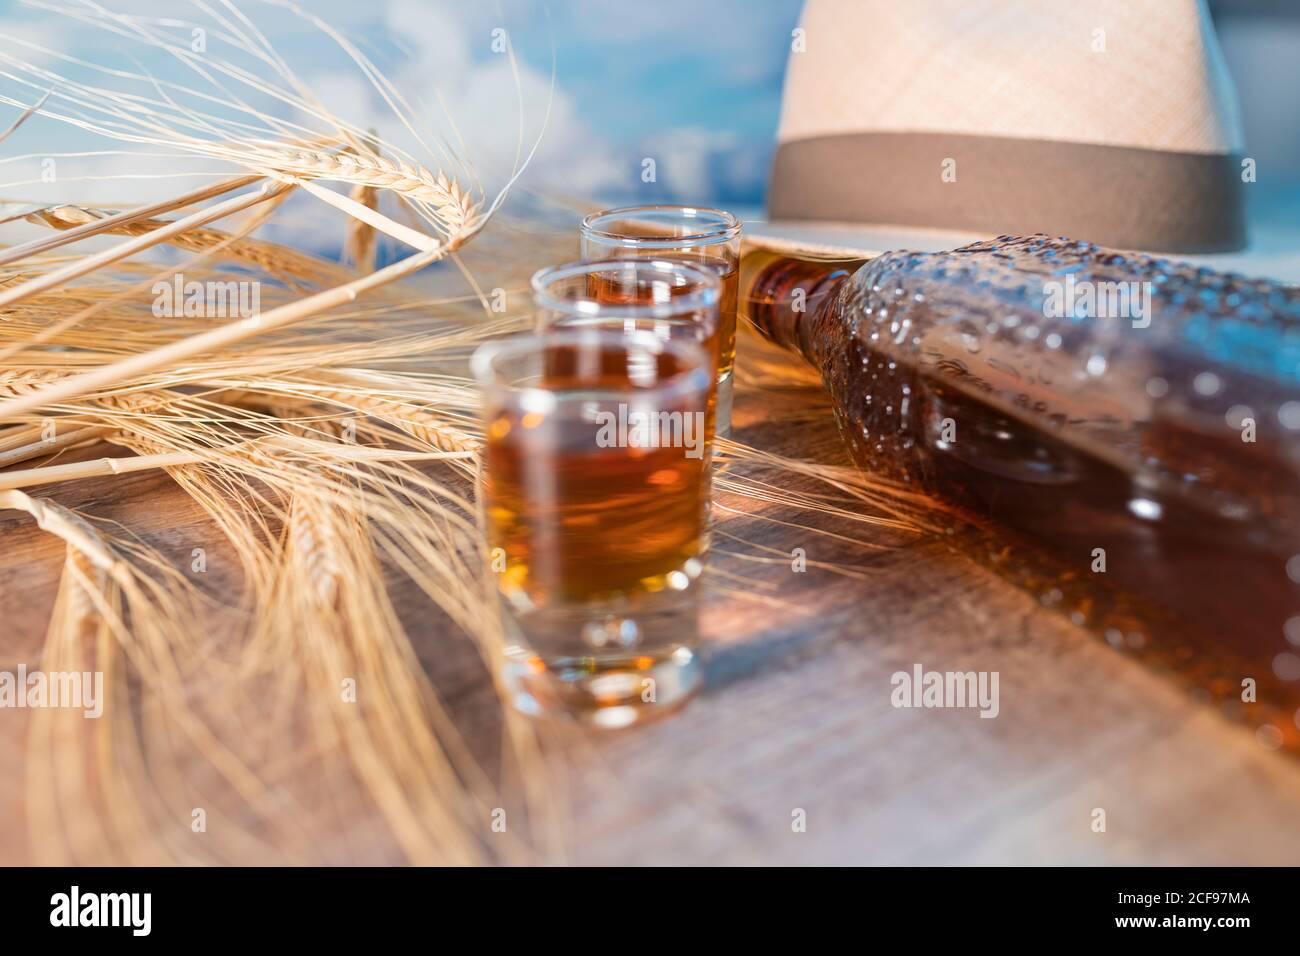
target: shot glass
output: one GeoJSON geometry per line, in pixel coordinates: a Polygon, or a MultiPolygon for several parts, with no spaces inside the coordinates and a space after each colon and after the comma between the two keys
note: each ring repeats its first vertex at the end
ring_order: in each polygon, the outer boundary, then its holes
{"type": "Polygon", "coordinates": [[[741,224],[733,215],[722,210],[674,205],[649,205],[619,208],[590,215],[583,219],[580,228],[580,255],[587,261],[641,257],[682,262],[713,272],[720,279],[719,340],[717,375],[717,433],[725,437],[730,435],[734,368],[736,345],[740,238],[741,224]]]}
{"type": "MultiPolygon", "coordinates": [[[[721,282],[715,273],[684,262],[650,258],[629,258],[587,262],[577,262],[541,269],[531,278],[539,330],[594,328],[649,333],[663,340],[690,340],[701,345],[717,366],[722,346],[719,309],[722,292],[721,282]]],[[[718,410],[718,387],[710,388],[706,419],[707,446],[711,454],[718,410]]]]}
{"type": "Polygon", "coordinates": [[[515,337],[485,344],[473,356],[472,369],[481,386],[486,439],[482,493],[491,559],[507,641],[503,676],[515,708],[530,714],[565,713],[597,727],[625,727],[682,705],[699,689],[701,678],[697,649],[707,458],[703,432],[705,412],[713,382],[713,359],[695,341],[603,328],[575,328],[515,337]]]}

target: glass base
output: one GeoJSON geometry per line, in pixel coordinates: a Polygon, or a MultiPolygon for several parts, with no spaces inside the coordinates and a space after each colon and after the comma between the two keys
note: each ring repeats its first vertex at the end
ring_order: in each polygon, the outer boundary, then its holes
{"type": "Polygon", "coordinates": [[[702,563],[693,556],[671,571],[656,578],[643,578],[638,589],[575,601],[534,602],[527,592],[502,590],[500,609],[506,648],[500,675],[514,708],[530,716],[566,716],[595,727],[620,729],[680,709],[702,686],[702,668],[697,655],[702,563]]]}
{"type": "Polygon", "coordinates": [[[717,382],[716,400],[715,434],[719,437],[730,438],[731,432],[733,397],[734,373],[729,371],[717,382]]]}
{"type": "Polygon", "coordinates": [[[533,717],[562,716],[596,728],[617,729],[647,722],[681,709],[702,687],[702,669],[697,653],[687,646],[679,646],[663,656],[583,657],[546,661],[527,649],[516,645],[507,649],[502,675],[509,700],[516,710],[533,717]]]}

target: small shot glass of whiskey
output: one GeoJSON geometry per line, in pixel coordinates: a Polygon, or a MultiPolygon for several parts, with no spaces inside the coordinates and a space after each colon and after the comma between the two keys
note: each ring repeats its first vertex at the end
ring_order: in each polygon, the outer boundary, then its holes
{"type": "Polygon", "coordinates": [[[704,421],[714,378],[712,356],[693,340],[594,327],[560,329],[488,342],[473,355],[472,369],[481,386],[486,442],[481,490],[489,549],[507,643],[503,677],[515,708],[532,715],[565,714],[597,727],[622,728],[678,708],[699,689],[698,626],[708,460],[704,421]]]}
{"type": "MultiPolygon", "coordinates": [[[[646,332],[664,340],[675,339],[697,342],[717,365],[723,347],[720,326],[721,281],[715,273],[686,262],[645,257],[569,263],[540,270],[531,277],[538,331],[566,329],[601,328],[629,333],[646,332]]],[[[710,457],[718,412],[719,387],[710,387],[706,417],[706,442],[710,457]]]]}
{"type": "Polygon", "coordinates": [[[647,205],[618,208],[589,215],[583,219],[580,228],[580,255],[586,261],[642,257],[683,263],[715,273],[720,282],[717,383],[717,434],[726,437],[730,435],[734,368],[736,345],[741,222],[724,210],[676,205],[647,205]]]}

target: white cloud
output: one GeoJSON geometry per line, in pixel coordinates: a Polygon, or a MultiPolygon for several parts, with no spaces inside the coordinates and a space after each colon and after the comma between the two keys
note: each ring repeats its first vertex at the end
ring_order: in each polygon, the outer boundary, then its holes
{"type": "MultiPolygon", "coordinates": [[[[334,113],[362,128],[375,127],[383,137],[408,150],[427,165],[459,175],[452,154],[464,154],[479,171],[490,194],[504,183],[516,159],[522,97],[524,154],[540,133],[551,91],[550,62],[552,40],[561,46],[561,56],[581,55],[585,44],[630,43],[653,59],[670,43],[674,57],[685,49],[742,63],[737,48],[752,40],[755,25],[741,16],[724,37],[711,30],[682,30],[678,15],[614,16],[591,4],[565,4],[548,20],[537,3],[506,2],[504,15],[496,4],[424,0],[374,0],[368,4],[315,2],[308,9],[348,32],[379,65],[409,102],[412,122],[422,134],[441,133],[453,145],[448,153],[423,149],[352,62],[300,22],[287,23],[284,10],[255,4],[243,8],[256,22],[273,21],[268,36],[317,97],[334,113]],[[492,50],[493,30],[509,29],[517,54],[518,91],[509,58],[492,50]]],[[[542,143],[519,187],[566,196],[618,196],[638,191],[641,156],[654,156],[663,189],[679,196],[710,196],[721,175],[718,158],[738,150],[731,134],[697,126],[666,130],[643,142],[614,141],[602,128],[601,116],[586,112],[572,90],[555,88],[542,143]]],[[[104,177],[192,168],[221,169],[217,160],[182,161],[138,156],[59,160],[60,182],[2,191],[35,200],[67,199],[101,205],[123,205],[175,194],[195,183],[176,179],[111,179],[74,183],[67,177],[88,174],[104,177]]],[[[157,51],[79,27],[68,29],[54,14],[25,15],[16,33],[12,14],[0,12],[0,34],[24,36],[89,60],[126,66],[128,55],[139,56],[149,71],[193,85],[199,80],[157,51]]],[[[124,148],[119,144],[42,118],[0,149],[10,153],[34,151],[33,143],[58,151],[124,148]]],[[[309,213],[295,200],[294,219],[307,241],[335,220],[342,233],[341,215],[308,199],[309,213]]],[[[39,167],[19,169],[0,165],[0,181],[39,177],[39,167]]],[[[631,110],[647,90],[629,90],[631,110]]]]}
{"type": "Polygon", "coordinates": [[[712,164],[717,155],[736,146],[736,138],[732,133],[695,127],[683,127],[660,134],[647,144],[646,154],[656,159],[658,178],[668,190],[679,196],[708,196],[713,182],[712,164]]]}

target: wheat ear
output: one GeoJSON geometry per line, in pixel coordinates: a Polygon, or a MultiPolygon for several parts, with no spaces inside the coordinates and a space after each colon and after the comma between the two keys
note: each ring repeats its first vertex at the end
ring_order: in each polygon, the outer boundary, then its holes
{"type": "Polygon", "coordinates": [[[442,173],[435,174],[423,166],[377,155],[309,149],[271,149],[232,147],[236,161],[243,164],[292,174],[307,179],[342,182],[355,186],[371,186],[396,192],[406,198],[428,204],[447,226],[452,235],[458,235],[474,222],[476,210],[472,197],[453,180],[442,173]]]}
{"type": "Polygon", "coordinates": [[[27,368],[0,368],[0,398],[9,398],[34,393],[47,386],[69,376],[69,372],[59,369],[27,368]]]}
{"type": "Polygon", "coordinates": [[[335,390],[326,390],[312,393],[322,399],[359,410],[370,412],[438,450],[450,452],[465,452],[476,453],[483,444],[478,437],[447,424],[428,413],[391,400],[358,392],[335,390]]]}
{"type": "Polygon", "coordinates": [[[216,204],[178,220],[168,221],[164,226],[94,254],[83,257],[52,271],[41,274],[0,292],[0,306],[8,306],[43,292],[56,288],[106,265],[119,261],[180,234],[255,205],[275,199],[292,187],[288,184],[267,182],[256,190],[216,204]]]}
{"type": "MultiPolygon", "coordinates": [[[[226,257],[240,261],[274,275],[316,279],[337,273],[330,265],[282,246],[251,239],[238,239],[220,229],[198,228],[170,238],[169,244],[191,252],[202,253],[224,245],[222,251],[226,257]]],[[[113,212],[67,204],[63,204],[35,211],[24,217],[26,221],[65,230],[89,223],[106,221],[112,218],[113,212]]],[[[138,220],[104,229],[107,234],[136,237],[170,225],[171,221],[151,218],[138,220]]]]}
{"type": "MultiPolygon", "coordinates": [[[[413,273],[443,258],[469,239],[472,232],[434,248],[409,256],[366,276],[264,312],[252,323],[237,321],[92,370],[75,375],[32,393],[4,400],[0,395],[0,420],[6,420],[46,405],[64,401],[158,370],[205,353],[220,349],[353,301],[362,293],[413,273]]],[[[156,231],[131,242],[137,242],[155,235],[156,231]]]]}
{"type": "Polygon", "coordinates": [[[62,538],[67,544],[82,553],[96,568],[115,580],[121,581],[128,576],[125,566],[111,551],[96,530],[87,521],[68,509],[47,499],[33,498],[18,489],[0,491],[0,507],[23,511],[29,514],[41,529],[62,538]]]}
{"type": "Polygon", "coordinates": [[[23,260],[93,235],[97,235],[123,225],[162,213],[188,207],[258,182],[262,178],[254,175],[245,175],[201,188],[170,199],[124,211],[105,219],[75,227],[55,236],[33,241],[4,250],[0,255],[0,266],[23,260]]]}
{"type": "Polygon", "coordinates": [[[313,596],[321,609],[333,610],[338,601],[342,571],[335,557],[338,548],[330,518],[321,514],[324,505],[314,495],[295,494],[293,500],[289,523],[292,552],[302,563],[313,596]]]}

